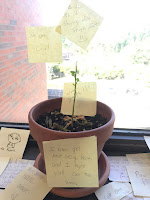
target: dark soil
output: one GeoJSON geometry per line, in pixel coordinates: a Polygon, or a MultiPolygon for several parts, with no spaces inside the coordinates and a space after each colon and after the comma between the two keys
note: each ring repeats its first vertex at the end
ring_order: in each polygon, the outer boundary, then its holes
{"type": "Polygon", "coordinates": [[[45,113],[38,118],[37,123],[46,128],[59,131],[72,132],[76,132],[88,130],[94,129],[99,127],[107,123],[107,119],[100,115],[101,114],[97,114],[93,117],[87,116],[75,116],[73,119],[73,125],[72,127],[71,120],[71,116],[67,115],[62,115],[64,114],[60,113],[60,109],[49,113],[45,113]]]}

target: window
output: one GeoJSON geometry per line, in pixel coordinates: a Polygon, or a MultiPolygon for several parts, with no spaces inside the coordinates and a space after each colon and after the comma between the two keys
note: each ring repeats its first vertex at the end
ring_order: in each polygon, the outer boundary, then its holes
{"type": "MultiPolygon", "coordinates": [[[[103,22],[95,36],[92,40],[86,51],[83,50],[75,45],[64,37],[62,37],[64,62],[60,64],[47,64],[48,80],[47,84],[49,92],[50,99],[53,91],[53,96],[62,96],[63,82],[71,81],[72,79],[69,73],[75,67],[75,59],[77,59],[80,79],[82,81],[96,81],[98,89],[97,92],[97,96],[98,100],[103,102],[112,107],[116,115],[115,128],[128,128],[149,129],[149,118],[150,106],[149,102],[150,98],[150,46],[149,48],[150,40],[150,26],[148,6],[150,2],[146,1],[121,1],[117,0],[111,1],[87,1],[87,0],[83,2],[104,18],[103,22]]],[[[53,25],[55,25],[60,21],[66,5],[61,5],[59,9],[57,8],[58,2],[55,3],[51,3],[51,9],[54,12],[46,12],[45,24],[50,25],[49,19],[53,19],[53,25]],[[56,21],[56,24],[54,22],[54,17],[56,21]]],[[[70,1],[66,1],[67,4],[70,1]]]]}
{"type": "MultiPolygon", "coordinates": [[[[48,88],[49,98],[58,96],[62,96],[63,83],[67,81],[72,81],[69,70],[73,70],[75,65],[75,59],[78,59],[79,76],[81,81],[97,81],[97,99],[112,107],[116,115],[115,128],[122,128],[145,129],[150,129],[149,120],[150,106],[149,102],[150,98],[150,28],[149,0],[129,1],[123,1],[115,0],[111,1],[105,0],[81,0],[84,3],[104,18],[102,24],[86,50],[81,49],[66,38],[62,36],[63,50],[63,63],[59,63],[53,64],[47,63],[47,88],[46,87],[45,64],[29,64],[27,58],[27,49],[25,35],[25,26],[37,26],[57,26],[71,0],[57,1],[38,1],[43,11],[43,22],[40,21],[41,12],[37,5],[33,5],[32,14],[30,20],[25,20],[21,25],[21,21],[12,19],[2,21],[0,35],[4,44],[0,46],[4,50],[0,56],[0,64],[2,70],[4,70],[3,63],[7,65],[6,70],[1,73],[1,83],[2,87],[5,74],[5,86],[3,89],[3,95],[8,98],[1,98],[2,113],[7,112],[4,117],[3,113],[0,118],[0,122],[11,122],[28,123],[27,116],[29,109],[35,104],[47,98],[47,90],[48,88]],[[16,101],[13,95],[16,92],[18,96],[16,101]],[[17,80],[17,82],[12,84],[11,80],[17,80]],[[17,37],[20,42],[14,43],[17,37]],[[19,107],[21,103],[23,107],[21,111],[19,107]],[[39,16],[35,13],[38,9],[39,16]],[[28,89],[34,85],[31,91],[28,89]],[[15,90],[18,86],[19,90],[15,90]],[[8,47],[10,48],[8,53],[8,47]],[[26,91],[24,88],[26,85],[26,91]]],[[[19,8],[17,14],[19,17],[19,8]]],[[[30,5],[26,5],[26,9],[30,5]]],[[[6,7],[9,5],[2,5],[6,7]]]]}

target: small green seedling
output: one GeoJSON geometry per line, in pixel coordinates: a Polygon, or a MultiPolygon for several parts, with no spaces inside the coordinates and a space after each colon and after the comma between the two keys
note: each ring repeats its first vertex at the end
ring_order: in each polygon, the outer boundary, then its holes
{"type": "Polygon", "coordinates": [[[71,124],[73,128],[73,122],[74,112],[76,97],[76,93],[77,83],[79,82],[79,78],[77,78],[77,61],[76,63],[76,67],[75,71],[71,71],[71,74],[74,78],[74,85],[73,83],[74,89],[74,98],[73,103],[72,116],[71,124]]]}

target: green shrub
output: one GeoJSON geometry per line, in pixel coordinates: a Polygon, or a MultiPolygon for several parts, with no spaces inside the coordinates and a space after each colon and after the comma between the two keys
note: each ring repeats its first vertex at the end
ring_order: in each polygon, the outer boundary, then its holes
{"type": "Polygon", "coordinates": [[[123,79],[125,76],[124,70],[122,69],[117,69],[113,68],[112,70],[105,70],[104,72],[100,73],[97,72],[95,75],[99,78],[97,79],[102,79],[113,80],[119,78],[119,79],[123,79]]]}
{"type": "Polygon", "coordinates": [[[53,65],[50,70],[49,72],[51,76],[52,79],[63,77],[65,76],[64,71],[63,73],[60,69],[60,65],[53,65]]]}

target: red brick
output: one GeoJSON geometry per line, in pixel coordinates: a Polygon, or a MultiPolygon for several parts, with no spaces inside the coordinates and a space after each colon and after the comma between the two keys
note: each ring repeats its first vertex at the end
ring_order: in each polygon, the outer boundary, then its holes
{"type": "Polygon", "coordinates": [[[1,87],[0,90],[0,105],[1,111],[0,117],[0,121],[23,122],[27,122],[27,116],[30,109],[34,104],[39,102],[47,97],[46,78],[45,73],[46,73],[44,65],[40,64],[32,64],[28,63],[27,54],[26,34],[25,30],[25,26],[30,26],[31,24],[38,25],[40,24],[40,16],[37,15],[37,9],[39,9],[38,2],[39,1],[33,0],[30,8],[26,0],[13,0],[5,1],[0,0],[0,25],[1,33],[0,31],[1,41],[1,48],[5,46],[5,49],[0,49],[0,63],[4,66],[0,70],[1,87]],[[6,47],[5,43],[14,43],[12,48],[6,47]],[[16,114],[13,107],[15,107],[15,111],[17,110],[17,116],[16,114]],[[42,80],[45,76],[45,81],[42,80]],[[14,87],[11,86],[14,85],[14,87]]]}
{"type": "Polygon", "coordinates": [[[7,42],[5,43],[9,42],[13,42],[17,39],[14,37],[2,37],[1,40],[1,42],[4,42],[2,43],[7,42]]]}
{"type": "Polygon", "coordinates": [[[0,56],[0,62],[6,60],[6,55],[2,56],[0,56]]]}

